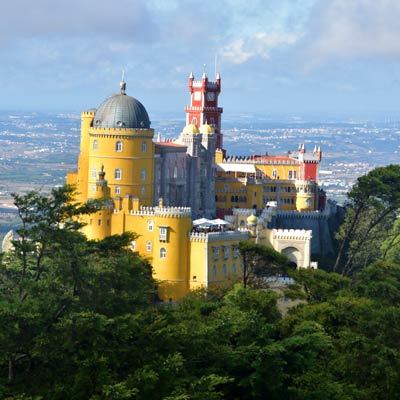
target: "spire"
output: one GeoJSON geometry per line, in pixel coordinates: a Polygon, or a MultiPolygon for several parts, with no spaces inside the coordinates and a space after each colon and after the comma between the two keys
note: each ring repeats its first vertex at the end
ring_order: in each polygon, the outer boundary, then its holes
{"type": "Polygon", "coordinates": [[[220,74],[218,71],[216,74],[216,80],[220,80],[221,78],[220,74]]]}
{"type": "Polygon", "coordinates": [[[125,75],[125,71],[123,69],[122,72],[122,78],[120,82],[120,93],[124,95],[126,94],[126,83],[124,79],[125,75]]]}
{"type": "Polygon", "coordinates": [[[206,79],[207,78],[206,69],[206,64],[203,64],[203,70],[202,79],[206,79]]]}
{"type": "Polygon", "coordinates": [[[194,75],[192,71],[189,76],[189,79],[194,79],[194,75]]]}

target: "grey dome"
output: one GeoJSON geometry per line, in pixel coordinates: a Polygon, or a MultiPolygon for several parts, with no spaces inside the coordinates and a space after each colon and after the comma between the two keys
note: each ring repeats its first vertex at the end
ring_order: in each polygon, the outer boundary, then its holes
{"type": "Polygon", "coordinates": [[[130,96],[126,95],[124,90],[121,90],[121,94],[116,94],[109,97],[100,105],[95,114],[93,126],[97,128],[122,128],[145,129],[150,129],[150,122],[148,114],[144,106],[136,99],[130,96]]]}

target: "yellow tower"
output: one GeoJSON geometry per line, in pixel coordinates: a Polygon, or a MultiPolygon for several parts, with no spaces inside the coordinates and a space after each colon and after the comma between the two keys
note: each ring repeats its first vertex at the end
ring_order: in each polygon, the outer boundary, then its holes
{"type": "Polygon", "coordinates": [[[98,180],[96,182],[96,190],[92,198],[97,200],[101,200],[103,204],[100,211],[89,215],[84,221],[86,224],[83,229],[84,234],[91,239],[103,239],[111,235],[111,222],[114,206],[112,201],[110,198],[110,191],[105,176],[104,167],[102,166],[100,171],[98,180]]]}
{"type": "Polygon", "coordinates": [[[146,110],[142,104],[134,98],[126,95],[126,82],[120,82],[120,93],[107,98],[99,107],[95,113],[91,113],[91,122],[83,118],[82,125],[81,152],[79,169],[78,190],[88,198],[96,198],[96,180],[102,165],[107,174],[111,197],[123,197],[131,195],[139,199],[140,203],[144,205],[152,205],[153,201],[154,146],[152,139],[154,135],[154,130],[150,128],[150,121],[146,110]],[[82,182],[86,182],[86,186],[82,182]]]}

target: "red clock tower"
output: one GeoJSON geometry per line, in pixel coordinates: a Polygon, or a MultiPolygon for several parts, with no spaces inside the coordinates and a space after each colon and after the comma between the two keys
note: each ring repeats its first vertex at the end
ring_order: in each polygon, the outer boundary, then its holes
{"type": "Polygon", "coordinates": [[[216,149],[223,149],[223,136],[221,132],[221,115],[223,111],[222,107],[218,107],[218,97],[221,91],[221,78],[219,73],[216,74],[215,82],[209,81],[207,76],[204,72],[201,80],[195,80],[192,72],[189,77],[188,85],[191,98],[190,106],[185,107],[186,117],[186,124],[193,124],[198,127],[203,124],[207,123],[210,125],[214,126],[216,137],[216,149]]]}

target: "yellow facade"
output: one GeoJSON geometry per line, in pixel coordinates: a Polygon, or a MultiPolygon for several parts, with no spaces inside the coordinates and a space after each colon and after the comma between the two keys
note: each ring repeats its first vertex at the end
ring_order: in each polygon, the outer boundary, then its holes
{"type": "Polygon", "coordinates": [[[251,208],[259,210],[263,209],[268,202],[275,201],[277,202],[281,210],[314,211],[316,208],[316,197],[317,185],[312,182],[281,180],[252,180],[244,178],[226,178],[216,180],[216,199],[217,209],[226,210],[231,210],[234,208],[251,208]]]}
{"type": "MultiPolygon", "coordinates": [[[[164,207],[161,198],[157,207],[153,206],[155,178],[155,146],[153,142],[154,132],[151,128],[147,113],[141,103],[125,94],[125,83],[121,81],[121,93],[106,100],[97,111],[82,112],[80,152],[77,171],[67,174],[67,183],[77,187],[77,201],[84,202],[91,199],[105,199],[102,210],[81,219],[85,224],[83,231],[88,238],[100,240],[108,236],[129,231],[137,235],[130,248],[149,260],[153,267],[154,278],[159,282],[159,297],[165,301],[180,299],[191,290],[205,287],[225,285],[240,279],[242,272],[242,261],[238,251],[238,242],[249,237],[249,231],[201,232],[193,230],[191,207],[164,207]]],[[[239,167],[234,171],[218,171],[215,183],[215,191],[217,210],[231,210],[235,208],[264,209],[267,202],[276,201],[280,209],[310,211],[316,208],[316,184],[309,181],[299,181],[300,166],[293,162],[275,164],[254,162],[252,168],[253,173],[242,172],[239,167]]],[[[185,135],[192,135],[192,139],[214,134],[214,128],[209,125],[200,126],[188,125],[184,130],[185,135]]],[[[217,167],[224,164],[224,150],[216,150],[215,161],[217,167]]],[[[211,161],[211,168],[214,172],[214,165],[211,161]]],[[[194,141],[188,140],[189,145],[194,141]]]]}

